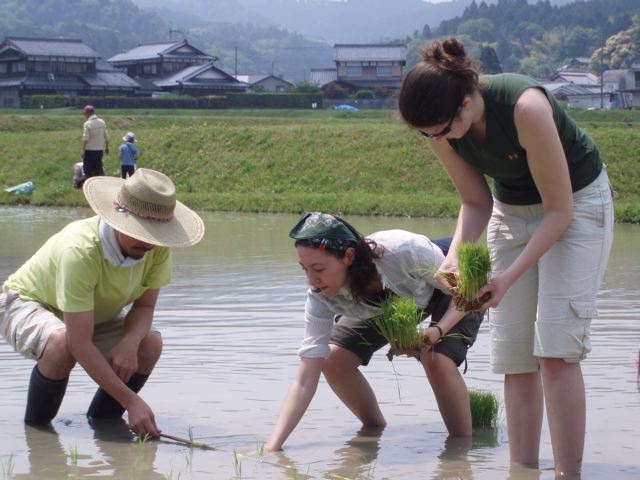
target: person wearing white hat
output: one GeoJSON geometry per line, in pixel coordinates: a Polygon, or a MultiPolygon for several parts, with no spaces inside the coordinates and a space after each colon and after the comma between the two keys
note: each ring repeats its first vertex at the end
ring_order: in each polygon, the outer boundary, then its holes
{"type": "Polygon", "coordinates": [[[204,224],[196,213],[176,200],[175,186],[168,177],[157,171],[142,168],[127,179],[102,176],[87,179],[82,190],[97,216],[73,222],[54,235],[4,283],[0,299],[0,332],[17,352],[37,361],[31,375],[24,422],[31,425],[47,425],[56,415],[65,393],[70,372],[78,362],[99,386],[87,413],[90,418],[120,418],[126,409],[131,430],[141,436],[157,437],[160,433],[152,409],[138,394],[154,367],[162,351],[162,336],[151,325],[160,288],[171,281],[171,247],[186,247],[198,243],[204,235],[204,224]],[[126,313],[123,308],[132,305],[126,313]]]}
{"type": "Polygon", "coordinates": [[[140,152],[138,147],[134,143],[138,140],[133,132],[128,132],[123,137],[124,144],[120,145],[119,150],[119,155],[121,166],[121,176],[124,180],[135,172],[137,160],[140,152]]]}

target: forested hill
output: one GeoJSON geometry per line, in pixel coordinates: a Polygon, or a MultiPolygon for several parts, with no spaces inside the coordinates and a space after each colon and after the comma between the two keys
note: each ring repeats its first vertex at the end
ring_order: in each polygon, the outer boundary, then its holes
{"type": "MultiPolygon", "coordinates": [[[[177,0],[155,0],[148,10],[138,6],[131,0],[0,0],[0,36],[25,36],[79,38],[96,50],[104,61],[115,54],[146,42],[187,39],[195,46],[219,58],[217,65],[229,73],[275,74],[296,82],[306,79],[311,68],[330,67],[334,65],[332,44],[289,31],[281,26],[260,26],[259,16],[241,15],[236,23],[215,21],[215,5],[221,2],[229,5],[265,5],[272,1],[274,11],[289,4],[292,0],[186,0],[185,6],[203,5],[196,22],[193,11],[184,10],[184,16],[161,18],[156,12],[161,6],[176,5],[177,0]]],[[[403,41],[409,45],[407,65],[417,62],[419,48],[430,39],[447,35],[456,35],[463,39],[470,53],[478,59],[490,59],[493,66],[504,71],[522,72],[540,78],[546,77],[572,57],[598,57],[598,48],[606,42],[603,58],[604,68],[625,68],[635,62],[640,62],[640,0],[581,0],[563,5],[556,5],[560,0],[546,0],[535,3],[524,0],[492,0],[482,1],[454,0],[451,5],[469,4],[458,17],[445,20],[433,27],[433,15],[415,13],[417,28],[392,36],[375,38],[370,41],[403,41]]],[[[387,15],[381,0],[351,0],[332,7],[360,6],[363,17],[387,15]],[[376,9],[367,9],[366,5],[377,5],[376,9]]],[[[385,1],[396,10],[407,5],[417,8],[417,0],[385,1]]],[[[301,8],[319,7],[323,1],[300,1],[301,8]]],[[[318,16],[315,24],[322,26],[318,16]]]]}
{"type": "Polygon", "coordinates": [[[0,0],[0,40],[6,36],[20,36],[78,38],[96,50],[104,61],[114,55],[142,43],[187,39],[195,46],[220,59],[215,65],[229,73],[239,73],[276,74],[293,81],[303,81],[311,67],[331,67],[333,63],[333,46],[323,42],[310,40],[277,27],[260,27],[249,24],[212,23],[200,22],[196,25],[168,23],[151,10],[142,9],[129,0],[0,0]]]}
{"type": "Polygon", "coordinates": [[[128,49],[142,42],[166,40],[170,27],[156,14],[142,10],[129,0],[0,0],[0,36],[22,36],[78,38],[93,48],[105,59],[123,50],[128,49]]]}
{"type": "Polygon", "coordinates": [[[421,36],[414,36],[413,43],[421,43],[428,37],[452,35],[460,36],[479,55],[480,45],[494,48],[504,71],[519,71],[541,77],[547,75],[568,59],[575,57],[590,57],[606,42],[604,60],[605,68],[625,68],[635,61],[640,61],[640,0],[601,0],[579,1],[561,6],[552,6],[548,0],[528,4],[526,0],[498,0],[494,5],[474,0],[461,16],[441,22],[438,27],[421,36]]]}

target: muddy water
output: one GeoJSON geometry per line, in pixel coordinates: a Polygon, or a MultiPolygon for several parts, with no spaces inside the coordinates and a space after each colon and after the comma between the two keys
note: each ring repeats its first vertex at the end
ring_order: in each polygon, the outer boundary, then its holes
{"type": "MultiPolygon", "coordinates": [[[[504,412],[496,429],[478,430],[471,441],[449,440],[419,363],[408,359],[396,359],[392,366],[380,351],[365,371],[379,398],[389,426],[383,431],[360,431],[358,423],[323,382],[303,420],[286,445],[285,453],[261,455],[260,448],[267,438],[297,364],[296,350],[301,337],[305,284],[287,233],[298,216],[204,213],[207,230],[204,242],[195,247],[175,252],[174,282],[162,291],[155,321],[165,340],[164,354],[142,395],[156,412],[158,423],[165,433],[193,438],[216,447],[216,451],[194,450],[169,442],[140,443],[129,437],[124,423],[90,426],[83,415],[96,387],[79,366],[74,370],[61,411],[48,432],[24,427],[22,420],[28,377],[33,364],[15,354],[0,340],[0,460],[4,478],[18,478],[265,479],[325,478],[330,479],[553,479],[551,447],[546,423],[543,430],[540,469],[509,471],[504,412]]],[[[587,388],[588,418],[583,478],[640,479],[640,397],[637,360],[640,335],[639,262],[640,226],[619,225],[599,305],[601,316],[593,325],[593,352],[583,364],[587,388]]],[[[89,215],[85,209],[0,208],[0,278],[4,279],[35,251],[45,239],[69,221],[89,215]]],[[[502,377],[488,373],[488,333],[485,326],[470,353],[466,381],[471,388],[490,390],[502,398],[502,377]]],[[[354,224],[363,232],[400,227],[436,237],[450,234],[454,222],[441,220],[351,217],[354,224]]]]}

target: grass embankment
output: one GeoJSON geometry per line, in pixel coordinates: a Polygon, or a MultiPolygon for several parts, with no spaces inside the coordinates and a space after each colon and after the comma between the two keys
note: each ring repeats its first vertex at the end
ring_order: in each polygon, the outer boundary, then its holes
{"type": "MultiPolygon", "coordinates": [[[[387,111],[338,112],[334,111],[262,111],[240,110],[216,111],[103,111],[98,112],[109,124],[112,153],[104,160],[108,173],[115,175],[119,169],[117,150],[123,134],[130,130],[136,133],[142,153],[138,165],[163,171],[175,181],[181,200],[196,209],[267,212],[300,212],[306,210],[322,210],[342,213],[425,216],[456,216],[458,207],[458,197],[449,179],[420,136],[412,132],[387,111]]],[[[7,204],[26,201],[35,205],[85,205],[82,193],[72,188],[72,166],[80,156],[82,116],[76,111],[40,112],[24,115],[6,111],[0,114],[0,185],[5,187],[31,180],[38,186],[31,197],[15,197],[0,191],[0,203],[7,204]]],[[[598,143],[608,164],[610,177],[617,192],[616,217],[618,221],[640,222],[640,172],[638,166],[640,111],[627,112],[589,112],[579,120],[598,143]]]]}

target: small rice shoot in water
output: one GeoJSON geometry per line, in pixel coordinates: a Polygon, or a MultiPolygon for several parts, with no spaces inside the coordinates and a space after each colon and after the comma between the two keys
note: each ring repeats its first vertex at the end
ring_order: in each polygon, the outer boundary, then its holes
{"type": "Polygon", "coordinates": [[[499,407],[499,402],[496,396],[491,392],[475,390],[469,390],[469,400],[473,427],[492,427],[496,424],[499,407]]]}

